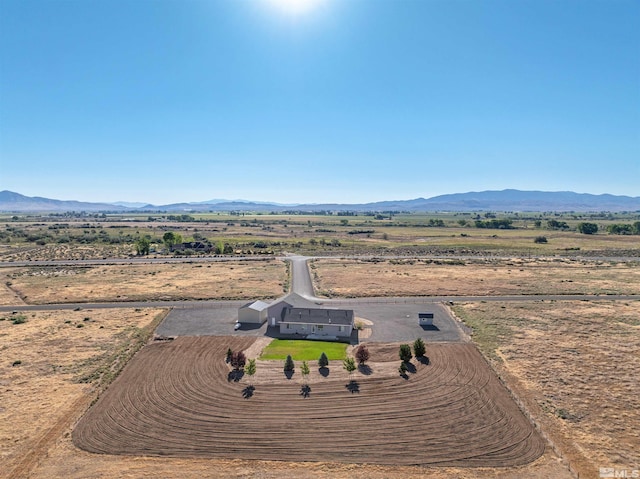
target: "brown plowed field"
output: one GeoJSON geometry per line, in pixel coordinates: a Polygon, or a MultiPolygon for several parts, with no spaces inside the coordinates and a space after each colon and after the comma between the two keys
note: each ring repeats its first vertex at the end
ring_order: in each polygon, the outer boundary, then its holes
{"type": "MultiPolygon", "coordinates": [[[[428,349],[431,362],[428,366],[419,363],[407,381],[396,374],[355,375],[360,391],[351,393],[346,387],[347,377],[339,372],[340,363],[332,364],[329,378],[311,383],[311,394],[305,399],[300,394],[300,382],[284,378],[267,384],[258,384],[252,397],[243,400],[244,379],[239,382],[228,381],[229,370],[224,360],[226,349],[247,349],[254,338],[182,337],[171,342],[148,345],[136,356],[103,396],[80,421],[73,433],[74,444],[94,453],[299,461],[323,461],[349,463],[408,464],[496,467],[521,465],[537,459],[544,451],[545,444],[516,406],[472,344],[430,344],[428,349]]],[[[371,345],[372,360],[395,361],[396,347],[371,345]]],[[[273,362],[272,368],[281,369],[281,362],[273,362]]]]}

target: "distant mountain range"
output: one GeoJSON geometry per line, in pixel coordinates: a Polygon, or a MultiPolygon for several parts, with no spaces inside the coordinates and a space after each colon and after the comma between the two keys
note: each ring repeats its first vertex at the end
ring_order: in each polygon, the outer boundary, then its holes
{"type": "Polygon", "coordinates": [[[6,190],[0,192],[0,211],[11,213],[57,213],[73,211],[98,212],[168,212],[181,213],[214,211],[219,212],[229,211],[258,212],[306,211],[310,212],[327,211],[355,211],[360,212],[393,211],[423,212],[430,211],[518,211],[522,212],[549,211],[606,211],[610,212],[629,211],[640,211],[640,197],[619,196],[607,194],[598,195],[569,192],[554,192],[508,190],[460,193],[408,200],[388,201],[360,204],[284,204],[238,200],[225,200],[219,199],[202,202],[155,205],[144,203],[121,202],[113,203],[97,203],[59,200],[40,197],[29,197],[6,190]]]}

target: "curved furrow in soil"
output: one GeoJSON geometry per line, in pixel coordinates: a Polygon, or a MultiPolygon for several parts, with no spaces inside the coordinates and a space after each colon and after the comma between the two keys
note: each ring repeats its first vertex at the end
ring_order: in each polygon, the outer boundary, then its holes
{"type": "MultiPolygon", "coordinates": [[[[430,365],[418,364],[407,380],[400,377],[355,376],[358,388],[350,393],[346,376],[329,378],[310,384],[310,395],[304,399],[300,394],[301,383],[275,375],[269,383],[256,385],[248,399],[242,397],[248,385],[245,378],[237,382],[229,379],[230,368],[224,361],[226,349],[241,350],[249,347],[253,340],[246,338],[178,338],[170,343],[154,344],[142,350],[103,396],[84,416],[74,431],[73,439],[78,446],[90,451],[113,454],[190,456],[299,461],[360,462],[387,464],[435,464],[461,466],[512,466],[529,462],[542,454],[545,445],[515,405],[475,348],[468,344],[429,345],[430,365]]],[[[282,368],[279,361],[271,367],[282,368]]]]}

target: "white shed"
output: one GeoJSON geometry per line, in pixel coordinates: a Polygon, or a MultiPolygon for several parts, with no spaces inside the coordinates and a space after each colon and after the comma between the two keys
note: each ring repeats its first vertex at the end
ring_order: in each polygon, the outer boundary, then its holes
{"type": "Polygon", "coordinates": [[[245,304],[238,311],[238,323],[246,323],[261,324],[267,320],[269,304],[259,300],[254,302],[245,304]]]}
{"type": "Polygon", "coordinates": [[[418,314],[419,320],[419,324],[422,326],[431,326],[433,325],[434,313],[432,312],[419,312],[418,314]]]}

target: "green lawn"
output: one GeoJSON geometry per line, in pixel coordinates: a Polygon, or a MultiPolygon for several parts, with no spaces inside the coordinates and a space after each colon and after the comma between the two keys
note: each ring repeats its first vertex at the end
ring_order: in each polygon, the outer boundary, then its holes
{"type": "Polygon", "coordinates": [[[329,360],[341,360],[346,358],[346,352],[347,344],[344,343],[300,340],[284,340],[274,339],[264,350],[260,358],[264,360],[269,360],[286,359],[286,355],[291,355],[294,360],[301,361],[313,361],[317,360],[324,351],[329,360]]]}

